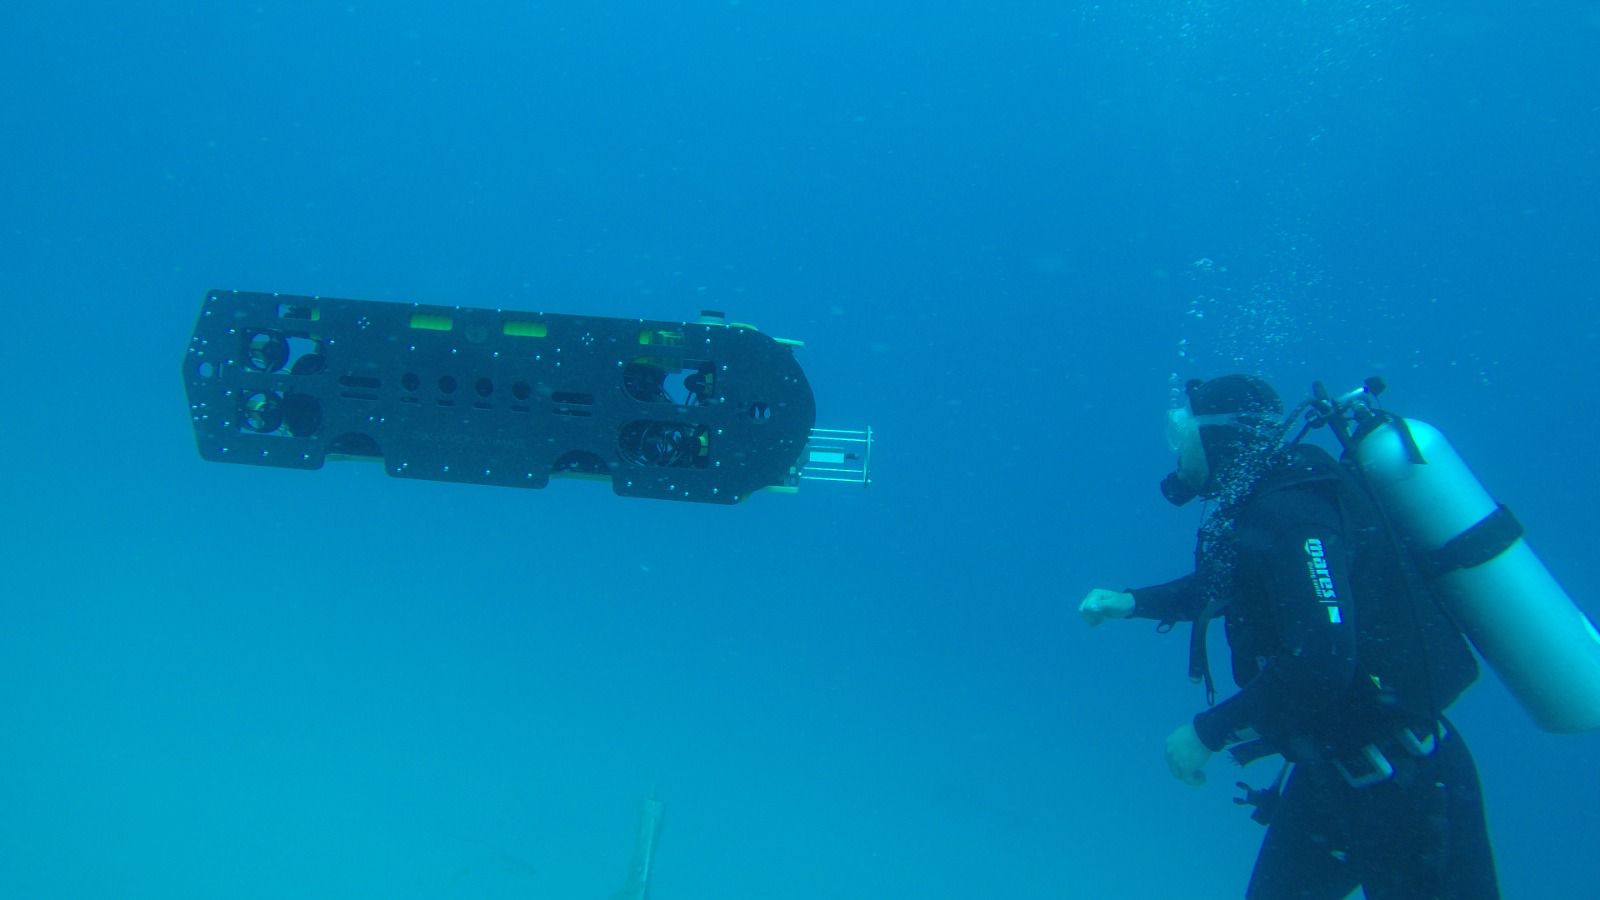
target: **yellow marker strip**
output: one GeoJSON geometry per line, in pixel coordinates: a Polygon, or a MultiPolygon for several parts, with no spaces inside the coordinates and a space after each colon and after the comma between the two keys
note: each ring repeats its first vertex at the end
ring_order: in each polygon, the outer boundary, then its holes
{"type": "Polygon", "coordinates": [[[449,316],[418,313],[412,315],[409,324],[411,329],[442,331],[449,331],[453,329],[453,319],[449,316]]]}
{"type": "Polygon", "coordinates": [[[543,338],[547,336],[548,330],[546,323],[541,322],[512,320],[504,323],[503,334],[510,336],[520,337],[543,338]]]}

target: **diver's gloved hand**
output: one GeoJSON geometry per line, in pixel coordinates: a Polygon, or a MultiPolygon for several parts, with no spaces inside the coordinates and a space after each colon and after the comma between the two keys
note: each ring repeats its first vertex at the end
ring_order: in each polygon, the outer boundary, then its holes
{"type": "Polygon", "coordinates": [[[1130,615],[1134,607],[1134,596],[1130,593],[1097,588],[1090,591],[1079,605],[1079,614],[1089,626],[1097,626],[1109,618],[1124,618],[1130,615]]]}
{"type": "Polygon", "coordinates": [[[1185,723],[1169,735],[1166,740],[1166,756],[1169,767],[1175,777],[1192,786],[1202,786],[1206,780],[1203,768],[1213,753],[1201,740],[1192,723],[1185,723]]]}

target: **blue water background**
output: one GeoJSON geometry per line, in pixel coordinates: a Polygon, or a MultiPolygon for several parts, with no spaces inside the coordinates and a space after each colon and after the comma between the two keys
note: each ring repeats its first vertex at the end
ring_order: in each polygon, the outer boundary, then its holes
{"type": "MultiPolygon", "coordinates": [[[[723,2],[18,4],[0,10],[0,310],[0,472],[0,896],[37,898],[604,897],[622,884],[640,802],[652,792],[666,803],[654,898],[1239,897],[1261,832],[1228,802],[1235,773],[1220,759],[1199,791],[1166,774],[1161,739],[1203,702],[1184,676],[1184,639],[1125,622],[1090,631],[1072,611],[1085,589],[1166,579],[1184,570],[1198,513],[1165,506],[1154,485],[1171,464],[1159,427],[1175,381],[1240,369],[1265,372],[1289,395],[1382,374],[1393,406],[1444,428],[1590,615],[1600,615],[1595,359],[1600,348],[1600,3],[1307,2],[723,2]],[[870,490],[816,487],[724,508],[618,499],[601,485],[567,482],[538,493],[393,480],[364,465],[310,473],[201,463],[190,432],[178,366],[204,291],[214,287],[624,316],[688,319],[707,306],[808,344],[800,353],[825,425],[876,427],[879,470],[870,490]]],[[[1478,758],[1507,897],[1585,897],[1600,874],[1600,737],[1543,734],[1489,676],[1454,711],[1478,758]]]]}

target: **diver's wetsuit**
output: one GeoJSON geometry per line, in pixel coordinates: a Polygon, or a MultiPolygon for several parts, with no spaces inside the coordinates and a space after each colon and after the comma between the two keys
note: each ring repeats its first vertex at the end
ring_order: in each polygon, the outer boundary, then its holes
{"type": "Polygon", "coordinates": [[[1169,623],[1223,613],[1238,693],[1194,717],[1196,732],[1212,751],[1258,735],[1265,752],[1280,753],[1296,764],[1264,840],[1247,895],[1251,898],[1342,898],[1361,885],[1370,899],[1496,898],[1498,890],[1475,767],[1462,739],[1436,715],[1477,673],[1469,651],[1431,602],[1413,602],[1398,552],[1372,502],[1330,456],[1313,446],[1291,447],[1242,502],[1232,508],[1197,553],[1197,573],[1167,584],[1136,590],[1134,615],[1169,623]],[[1388,778],[1366,753],[1371,744],[1395,770],[1388,778]],[[1407,750],[1404,727],[1419,744],[1407,750]],[[1377,782],[1357,788],[1364,775],[1377,782]]]}

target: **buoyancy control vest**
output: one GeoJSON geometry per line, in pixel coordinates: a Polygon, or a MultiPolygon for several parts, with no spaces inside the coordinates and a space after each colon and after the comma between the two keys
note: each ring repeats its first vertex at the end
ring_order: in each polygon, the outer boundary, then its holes
{"type": "MultiPolygon", "coordinates": [[[[1309,741],[1320,752],[1336,752],[1363,745],[1378,735],[1402,726],[1427,727],[1477,678],[1477,664],[1461,635],[1388,526],[1383,512],[1353,469],[1318,447],[1296,443],[1285,447],[1239,508],[1214,513],[1242,520],[1250,515],[1249,507],[1280,491],[1311,491],[1320,494],[1338,511],[1341,535],[1350,562],[1348,600],[1356,626],[1356,672],[1342,701],[1296,724],[1290,733],[1262,735],[1265,745],[1281,753],[1309,741]]],[[[1223,602],[1207,604],[1212,615],[1225,609],[1235,680],[1244,684],[1258,673],[1257,658],[1277,651],[1270,618],[1223,602]]],[[[1196,623],[1197,640],[1191,643],[1191,674],[1200,671],[1210,681],[1204,657],[1204,615],[1196,623]]],[[[1214,546],[1200,565],[1232,564],[1235,550],[1214,546]]],[[[1236,580],[1231,573],[1220,581],[1232,585],[1236,580]]]]}

